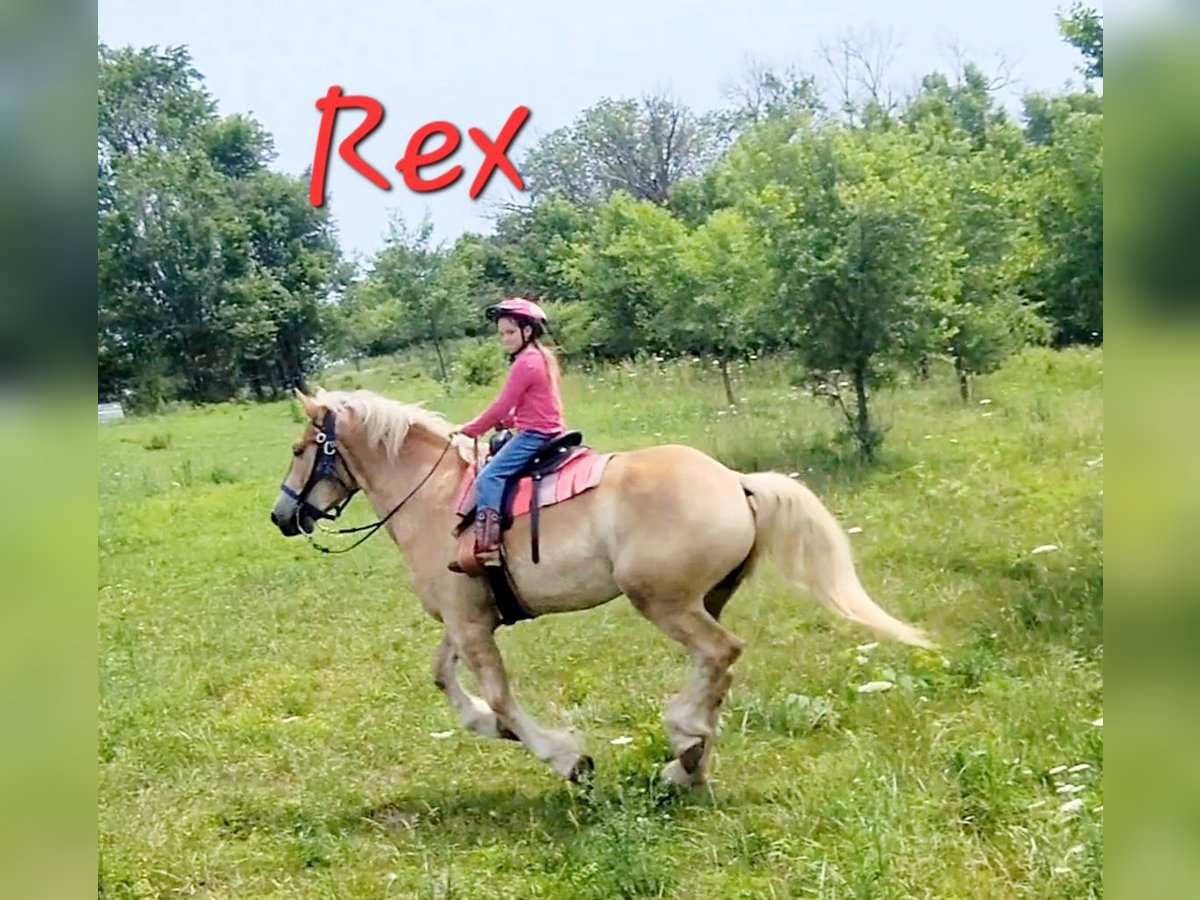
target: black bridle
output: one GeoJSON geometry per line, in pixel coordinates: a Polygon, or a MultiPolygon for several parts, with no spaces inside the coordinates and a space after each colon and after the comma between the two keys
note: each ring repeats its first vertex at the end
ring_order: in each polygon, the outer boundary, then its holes
{"type": "Polygon", "coordinates": [[[328,409],[322,426],[316,426],[317,459],[303,488],[297,493],[285,483],[281,485],[282,492],[296,501],[295,519],[298,529],[305,534],[312,546],[322,553],[333,554],[348,552],[361,544],[386,524],[391,517],[420,490],[438,468],[453,444],[453,437],[448,441],[437,461],[420,482],[380,520],[369,525],[325,531],[325,533],[339,535],[367,531],[364,535],[348,547],[334,550],[316,543],[312,534],[302,527],[300,517],[305,510],[314,519],[336,520],[360,488],[346,484],[337,472],[338,458],[349,476],[354,477],[345,458],[339,456],[336,438],[335,412],[328,409]],[[318,483],[326,479],[334,479],[346,492],[346,496],[329,510],[322,510],[308,502],[308,496],[318,483]]]}

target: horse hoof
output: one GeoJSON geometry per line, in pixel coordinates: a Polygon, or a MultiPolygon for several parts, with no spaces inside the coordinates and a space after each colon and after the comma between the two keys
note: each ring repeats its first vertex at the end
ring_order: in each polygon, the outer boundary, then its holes
{"type": "Polygon", "coordinates": [[[568,775],[568,780],[573,783],[578,784],[583,782],[590,778],[595,768],[594,760],[589,755],[582,755],[572,768],[568,775]]]}
{"type": "Polygon", "coordinates": [[[685,773],[689,775],[695,773],[700,764],[705,748],[705,743],[703,739],[691,745],[678,755],[678,760],[685,773]]]}
{"type": "Polygon", "coordinates": [[[678,759],[675,759],[666,764],[659,773],[663,781],[671,785],[684,788],[695,788],[705,784],[705,777],[703,773],[698,771],[691,773],[686,772],[678,759]]]}

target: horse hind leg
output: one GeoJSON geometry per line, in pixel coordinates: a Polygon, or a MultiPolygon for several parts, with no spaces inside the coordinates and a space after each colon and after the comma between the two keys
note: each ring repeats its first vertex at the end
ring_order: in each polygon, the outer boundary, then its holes
{"type": "Polygon", "coordinates": [[[748,557],[736,567],[704,596],[704,607],[714,620],[719,620],[721,613],[728,602],[748,575],[750,566],[750,558],[748,557]]]}
{"type": "Polygon", "coordinates": [[[662,772],[664,779],[672,783],[691,786],[704,783],[716,735],[721,705],[732,681],[730,668],[742,652],[743,643],[726,629],[707,611],[699,599],[687,602],[631,597],[639,611],[668,635],[685,646],[693,656],[692,672],[683,689],[669,703],[664,716],[665,730],[676,758],[665,766],[662,772]]]}

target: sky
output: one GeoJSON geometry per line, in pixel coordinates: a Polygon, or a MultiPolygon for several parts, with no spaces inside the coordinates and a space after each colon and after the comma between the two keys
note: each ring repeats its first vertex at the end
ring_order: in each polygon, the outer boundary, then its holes
{"type": "MultiPolygon", "coordinates": [[[[1014,111],[1023,92],[1081,86],[1078,53],[1059,38],[1054,15],[1068,0],[1007,0],[1003,2],[856,0],[740,0],[736,3],[616,0],[589,5],[529,0],[506,2],[370,3],[353,0],[336,4],[294,0],[212,0],[166,3],[161,0],[98,0],[98,39],[111,47],[186,45],[221,114],[250,114],[274,136],[277,170],[300,174],[313,164],[321,116],[315,104],[333,85],[378,99],[386,112],[382,123],[359,146],[360,155],[393,184],[387,192],[371,183],[331,152],[326,187],[330,211],[346,255],[368,257],[382,245],[393,210],[413,225],[429,215],[437,241],[450,241],[464,231],[489,232],[497,203],[523,197],[498,169],[477,199],[469,198],[469,186],[485,157],[467,133],[474,126],[494,141],[514,108],[524,105],[532,112],[506,154],[514,162],[543,135],[568,124],[599,99],[665,92],[699,114],[728,104],[724,89],[743,74],[750,60],[781,68],[793,65],[830,85],[835,82],[820,49],[848,36],[893,47],[888,79],[903,93],[931,70],[953,71],[956,54],[1011,79],[1001,98],[1014,111]],[[414,131],[434,120],[450,121],[463,138],[453,157],[421,172],[428,179],[459,163],[465,172],[452,186],[421,194],[408,189],[396,168],[414,131]]],[[[350,111],[339,115],[334,145],[355,128],[363,114],[350,111]]]]}

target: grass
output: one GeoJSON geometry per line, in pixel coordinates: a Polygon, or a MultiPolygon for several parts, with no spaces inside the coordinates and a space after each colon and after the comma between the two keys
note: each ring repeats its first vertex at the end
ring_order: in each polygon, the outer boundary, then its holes
{"type": "MultiPolygon", "coordinates": [[[[499,635],[518,697],[543,722],[584,730],[599,767],[591,790],[572,789],[515,744],[487,741],[460,730],[428,673],[439,630],[414,599],[399,552],[381,538],[340,557],[323,557],[275,533],[267,518],[299,428],[288,403],[184,410],[100,427],[100,557],[99,890],[103,897],[1090,897],[1102,895],[1102,667],[1102,354],[1098,351],[1035,351],[979,382],[973,403],[963,406],[948,372],[878,397],[878,417],[890,427],[879,464],[867,469],[834,447],[835,415],[797,388],[785,363],[764,360],[736,374],[737,409],[725,408],[719,375],[695,363],[629,365],[565,379],[569,423],[604,451],[678,440],[706,449],[732,466],[800,472],[849,529],[864,584],[886,608],[933,631],[943,645],[937,654],[874,642],[768,577],[740,591],[722,618],[747,644],[725,713],[710,791],[676,793],[654,778],[668,754],[659,716],[686,671],[683,652],[619,600],[596,610],[520,624],[499,635]],[[857,687],[873,679],[893,682],[891,691],[859,694],[857,687]]],[[[328,376],[330,387],[363,385],[465,420],[491,398],[496,386],[443,391],[396,362],[380,361],[328,376]]],[[[361,500],[347,515],[357,523],[371,520],[361,500]]]]}

